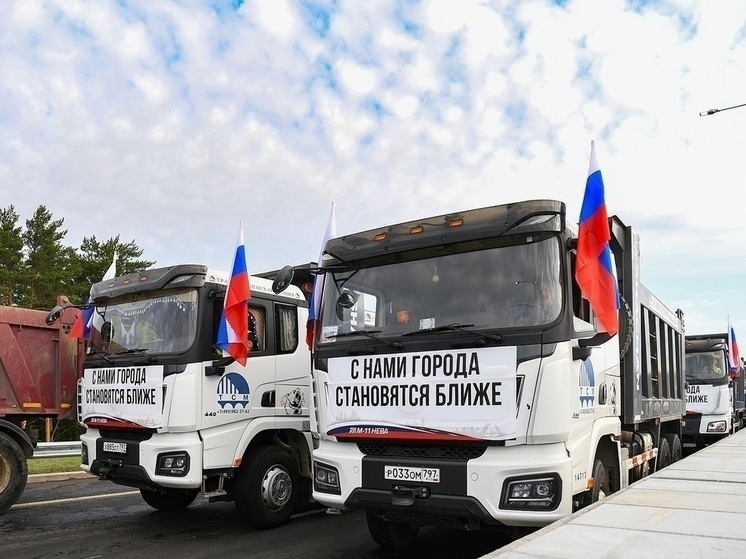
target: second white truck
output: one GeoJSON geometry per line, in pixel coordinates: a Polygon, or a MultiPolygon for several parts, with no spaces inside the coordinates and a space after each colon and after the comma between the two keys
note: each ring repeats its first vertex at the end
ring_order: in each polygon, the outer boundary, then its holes
{"type": "Polygon", "coordinates": [[[365,510],[371,537],[383,547],[403,547],[413,542],[420,526],[430,525],[471,530],[489,526],[516,532],[547,525],[682,457],[681,433],[684,410],[684,326],[681,312],[672,312],[640,282],[640,245],[638,235],[615,216],[610,219],[616,276],[623,301],[620,334],[612,336],[598,332],[594,315],[574,280],[577,229],[567,221],[565,203],[552,200],[533,200],[452,213],[395,224],[331,239],[326,244],[319,272],[323,280],[320,320],[313,351],[314,395],[311,424],[317,440],[314,452],[314,499],[336,509],[365,510]]]}

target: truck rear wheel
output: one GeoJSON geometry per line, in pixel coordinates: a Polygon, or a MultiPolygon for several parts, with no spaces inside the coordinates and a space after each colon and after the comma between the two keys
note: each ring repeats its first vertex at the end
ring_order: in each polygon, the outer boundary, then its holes
{"type": "Polygon", "coordinates": [[[366,509],[366,518],[370,535],[375,542],[383,548],[392,549],[401,549],[407,547],[415,541],[419,528],[418,526],[403,523],[387,521],[372,510],[366,509]]]}
{"type": "Polygon", "coordinates": [[[672,464],[671,448],[668,441],[666,437],[662,437],[659,441],[657,458],[656,465],[656,471],[658,471],[672,464]]]}
{"type": "Polygon", "coordinates": [[[199,490],[179,489],[170,489],[162,492],[140,489],[141,495],[147,504],[156,509],[162,511],[167,511],[180,510],[189,506],[195,499],[199,490]]]}
{"type": "Polygon", "coordinates": [[[22,493],[26,485],[28,474],[28,467],[25,456],[21,448],[12,437],[4,433],[0,432],[0,512],[2,512],[15,503],[22,493]]]}
{"type": "Polygon", "coordinates": [[[670,448],[671,454],[671,463],[674,463],[682,459],[683,455],[683,448],[681,440],[677,433],[670,433],[665,435],[665,437],[668,442],[670,448]]]}
{"type": "Polygon", "coordinates": [[[300,487],[298,470],[290,454],[281,448],[273,446],[263,446],[246,456],[235,479],[234,496],[235,506],[240,517],[250,526],[257,529],[265,529],[277,527],[287,522],[294,511],[298,498],[300,487]]]}

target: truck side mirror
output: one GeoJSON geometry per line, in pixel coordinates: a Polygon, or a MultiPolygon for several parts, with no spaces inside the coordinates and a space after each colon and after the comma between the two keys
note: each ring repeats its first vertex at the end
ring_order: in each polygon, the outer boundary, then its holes
{"type": "Polygon", "coordinates": [[[294,268],[289,265],[285,265],[280,271],[275,278],[272,285],[272,289],[275,294],[278,294],[285,290],[290,284],[294,277],[294,268]]]}
{"type": "Polygon", "coordinates": [[[353,293],[348,290],[344,290],[339,296],[337,300],[335,309],[338,318],[342,321],[344,320],[344,309],[351,309],[355,304],[357,299],[353,293]]]}
{"type": "Polygon", "coordinates": [[[591,356],[592,348],[590,347],[577,346],[572,348],[572,356],[573,360],[583,360],[587,359],[591,356]]]}
{"type": "Polygon", "coordinates": [[[114,329],[110,321],[105,321],[101,327],[101,336],[103,341],[108,344],[111,340],[114,334],[114,329]]]}
{"type": "Polygon", "coordinates": [[[64,307],[57,305],[49,312],[50,313],[46,316],[45,321],[47,325],[51,325],[55,323],[61,316],[64,311],[64,307]]]}
{"type": "Polygon", "coordinates": [[[578,345],[581,347],[593,347],[598,346],[610,340],[612,336],[605,332],[600,332],[590,338],[584,339],[579,340],[578,345]]]}
{"type": "Polygon", "coordinates": [[[225,367],[231,364],[235,361],[235,358],[229,355],[230,356],[222,357],[213,361],[212,365],[205,367],[205,376],[221,375],[225,372],[225,367]]]}

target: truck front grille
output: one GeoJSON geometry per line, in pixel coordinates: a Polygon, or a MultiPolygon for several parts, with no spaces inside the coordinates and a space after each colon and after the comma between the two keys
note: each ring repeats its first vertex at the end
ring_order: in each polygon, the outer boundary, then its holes
{"type": "Polygon", "coordinates": [[[478,458],[484,454],[486,447],[482,445],[406,445],[375,443],[358,443],[358,449],[366,455],[381,456],[425,458],[436,458],[460,460],[465,460],[478,458]]]}

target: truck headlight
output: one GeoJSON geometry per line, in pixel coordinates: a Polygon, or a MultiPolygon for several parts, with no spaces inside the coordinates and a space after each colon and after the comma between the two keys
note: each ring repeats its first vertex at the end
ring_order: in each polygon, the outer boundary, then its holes
{"type": "Polygon", "coordinates": [[[561,480],[557,474],[551,474],[546,476],[529,478],[511,478],[506,480],[504,484],[500,506],[501,509],[518,510],[535,510],[552,511],[558,507],[561,497],[561,480]]]}
{"type": "Polygon", "coordinates": [[[725,420],[718,420],[720,421],[709,422],[707,426],[707,433],[725,433],[727,429],[727,425],[725,420]]]}
{"type": "Polygon", "coordinates": [[[189,471],[190,462],[189,455],[185,450],[178,452],[173,452],[158,454],[156,462],[156,475],[162,475],[180,477],[184,477],[189,471]]]}
{"type": "Polygon", "coordinates": [[[89,460],[88,449],[87,444],[86,444],[82,442],[81,445],[81,463],[85,465],[89,465],[89,460]]]}
{"type": "Polygon", "coordinates": [[[339,482],[338,470],[336,468],[315,462],[314,467],[314,488],[317,492],[341,495],[341,490],[339,482]]]}

